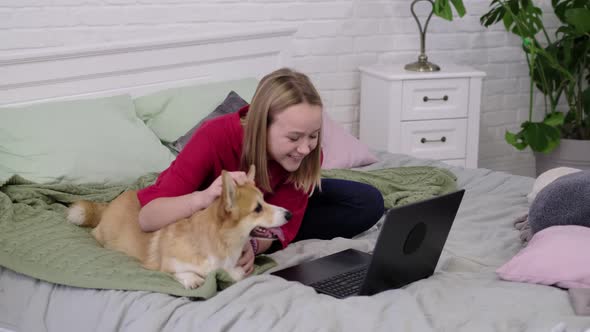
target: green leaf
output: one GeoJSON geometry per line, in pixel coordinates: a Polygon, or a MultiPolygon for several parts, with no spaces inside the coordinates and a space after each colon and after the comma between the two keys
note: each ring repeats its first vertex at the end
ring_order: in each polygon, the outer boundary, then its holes
{"type": "Polygon", "coordinates": [[[544,123],[550,126],[555,127],[563,125],[565,117],[563,113],[559,112],[554,112],[547,114],[543,122],[544,123]]]}
{"type": "Polygon", "coordinates": [[[522,133],[525,139],[533,151],[547,153],[552,151],[559,144],[560,140],[560,131],[556,128],[548,125],[544,123],[532,122],[527,122],[523,124],[523,128],[522,133]]]}
{"type": "Polygon", "coordinates": [[[565,11],[567,8],[569,0],[564,1],[560,0],[552,0],[552,5],[554,9],[554,12],[559,19],[563,22],[565,21],[565,11]]]}
{"type": "Polygon", "coordinates": [[[508,31],[512,31],[512,27],[514,22],[513,16],[509,13],[506,13],[503,18],[503,22],[506,30],[508,31]]]}
{"type": "Polygon", "coordinates": [[[518,15],[518,14],[520,10],[520,5],[518,1],[516,0],[507,0],[506,2],[510,9],[514,15],[518,15]]]}
{"type": "Polygon", "coordinates": [[[570,109],[567,113],[565,117],[564,123],[570,123],[574,122],[576,117],[576,113],[574,112],[570,109]]]}
{"type": "Polygon", "coordinates": [[[589,118],[590,120],[590,86],[588,87],[586,87],[582,94],[582,105],[585,113],[588,119],[589,118]]]}
{"type": "Polygon", "coordinates": [[[452,21],[452,11],[449,2],[449,0],[435,0],[433,10],[434,14],[446,20],[451,21],[452,21]]]}
{"type": "Polygon", "coordinates": [[[552,152],[553,150],[559,146],[561,138],[560,132],[557,128],[555,132],[557,134],[553,136],[550,137],[552,138],[548,140],[548,144],[547,148],[543,151],[542,152],[547,154],[548,153],[552,152]]]}
{"type": "Polygon", "coordinates": [[[563,63],[565,67],[569,67],[567,66],[572,63],[573,58],[572,57],[572,51],[574,48],[574,44],[573,46],[574,40],[572,39],[567,39],[563,41],[562,46],[565,50],[569,50],[565,52],[563,52],[564,57],[563,58],[563,63]]]}
{"type": "Polygon", "coordinates": [[[577,32],[581,34],[590,33],[590,10],[583,8],[570,8],[565,13],[565,21],[569,24],[573,25],[576,29],[577,32]]]}
{"type": "Polygon", "coordinates": [[[448,5],[448,1],[446,6],[442,8],[442,17],[450,21],[452,21],[453,16],[451,7],[448,5]]]}
{"type": "MultiPolygon", "coordinates": [[[[488,27],[494,24],[503,19],[504,14],[505,15],[506,11],[504,7],[500,5],[496,4],[489,12],[485,14],[480,18],[480,22],[484,27],[488,27]]],[[[493,1],[492,4],[494,3],[493,1]]]]}
{"type": "Polygon", "coordinates": [[[513,145],[516,149],[520,150],[524,150],[527,146],[527,143],[523,141],[521,137],[521,133],[516,134],[506,131],[505,135],[505,139],[509,144],[513,145]]]}
{"type": "Polygon", "coordinates": [[[451,0],[451,2],[453,5],[459,17],[463,17],[466,13],[466,9],[465,8],[462,0],[451,0]]]}

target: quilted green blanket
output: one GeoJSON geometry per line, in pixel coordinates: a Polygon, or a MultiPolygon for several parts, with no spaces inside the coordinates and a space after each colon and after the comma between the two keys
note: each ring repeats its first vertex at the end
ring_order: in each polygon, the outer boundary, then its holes
{"type": "MultiPolygon", "coordinates": [[[[0,265],[26,275],[58,284],[87,288],[129,290],[145,290],[204,299],[212,297],[219,290],[231,285],[233,281],[222,269],[209,275],[202,286],[193,290],[184,289],[171,275],[142,268],[138,261],[124,254],[102,248],[89,233],[89,229],[76,226],[67,222],[65,218],[67,204],[81,199],[97,201],[111,201],[125,190],[138,189],[151,184],[156,178],[157,174],[148,174],[131,185],[109,186],[94,184],[79,185],[63,184],[37,185],[15,175],[0,187],[0,265]]],[[[255,262],[256,266],[254,273],[262,273],[277,264],[267,256],[258,256],[255,262]]]]}
{"type": "MultiPolygon", "coordinates": [[[[125,190],[142,188],[152,183],[158,174],[147,174],[131,184],[112,186],[96,184],[73,185],[69,184],[35,184],[17,175],[0,184],[0,265],[20,273],[53,283],[85,288],[151,291],[204,299],[210,298],[233,282],[225,271],[219,270],[207,277],[203,286],[193,290],[186,290],[168,274],[160,272],[143,269],[138,261],[121,253],[102,248],[89,233],[89,230],[68,223],[65,219],[66,205],[80,199],[109,202],[125,190]]],[[[455,175],[445,170],[428,167],[406,167],[364,172],[348,170],[332,170],[323,172],[323,176],[350,179],[372,184],[384,194],[386,208],[415,201],[453,190],[455,186],[455,175]]],[[[277,264],[270,257],[260,256],[256,258],[255,274],[263,273],[277,264]]]]}

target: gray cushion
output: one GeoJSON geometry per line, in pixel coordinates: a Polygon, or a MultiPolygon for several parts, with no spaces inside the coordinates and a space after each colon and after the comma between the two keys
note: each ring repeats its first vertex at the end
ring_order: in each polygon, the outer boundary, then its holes
{"type": "Polygon", "coordinates": [[[173,142],[168,145],[173,152],[178,153],[184,148],[194,133],[204,122],[223,115],[236,112],[240,109],[249,104],[235,92],[231,91],[227,96],[223,102],[218,106],[207,116],[200,121],[192,128],[185,134],[173,142]]]}
{"type": "Polygon", "coordinates": [[[529,212],[529,223],[533,234],[548,227],[556,225],[574,225],[590,227],[590,170],[586,170],[566,175],[555,180],[540,191],[531,205],[529,212]]]}

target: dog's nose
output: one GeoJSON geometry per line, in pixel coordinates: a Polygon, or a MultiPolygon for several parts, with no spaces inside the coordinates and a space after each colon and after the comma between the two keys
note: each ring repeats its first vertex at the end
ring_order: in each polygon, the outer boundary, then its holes
{"type": "Polygon", "coordinates": [[[290,211],[286,211],[285,214],[285,218],[286,220],[290,220],[292,216],[292,213],[290,211]]]}

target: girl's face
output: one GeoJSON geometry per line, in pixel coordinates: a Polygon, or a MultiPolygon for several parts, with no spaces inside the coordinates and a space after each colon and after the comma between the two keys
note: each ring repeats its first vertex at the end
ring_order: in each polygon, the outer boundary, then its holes
{"type": "Polygon", "coordinates": [[[322,107],[305,103],[301,103],[289,107],[275,115],[273,123],[269,126],[267,136],[267,149],[270,159],[276,161],[286,170],[290,172],[296,171],[300,166],[304,158],[317,147],[322,121],[322,107]]]}

